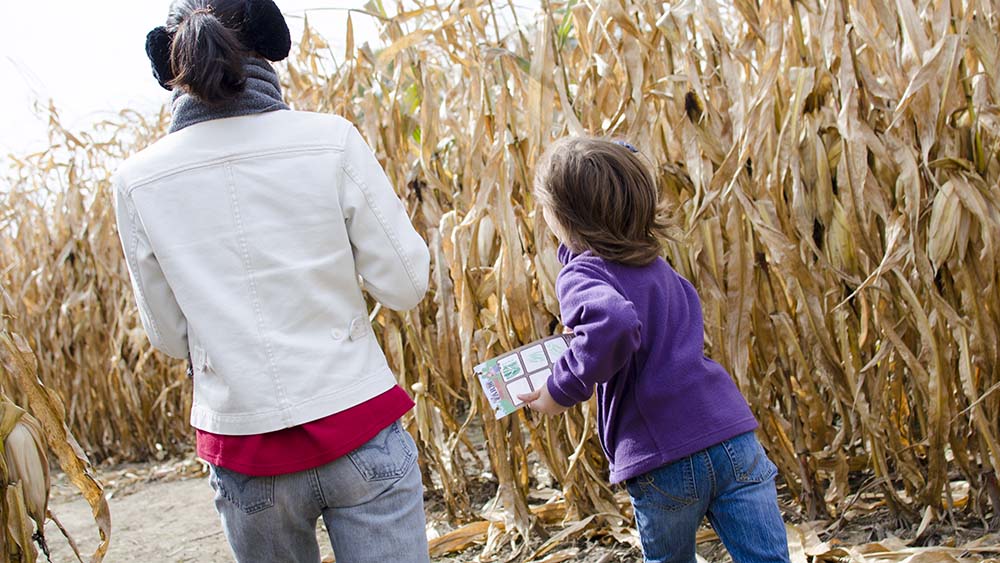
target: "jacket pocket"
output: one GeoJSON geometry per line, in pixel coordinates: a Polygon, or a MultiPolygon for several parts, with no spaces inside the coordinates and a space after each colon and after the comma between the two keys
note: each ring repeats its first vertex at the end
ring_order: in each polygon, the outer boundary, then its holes
{"type": "Polygon", "coordinates": [[[753,432],[749,432],[725,441],[722,444],[732,465],[735,481],[743,483],[760,483],[774,478],[777,474],[777,468],[768,457],[765,451],[753,432]]]}
{"type": "Polygon", "coordinates": [[[371,322],[367,316],[361,315],[352,319],[349,330],[349,336],[350,340],[354,341],[362,339],[368,336],[371,332],[371,322]]]}
{"type": "Polygon", "coordinates": [[[274,506],[274,477],[253,477],[217,466],[212,465],[211,484],[224,499],[247,514],[253,514],[274,506]]]}
{"type": "Polygon", "coordinates": [[[403,430],[400,423],[396,421],[378,434],[371,440],[349,454],[349,459],[365,481],[369,482],[400,479],[409,469],[416,457],[415,445],[409,434],[403,430]]]}
{"type": "Polygon", "coordinates": [[[207,352],[204,348],[198,346],[193,349],[191,361],[194,374],[203,374],[209,370],[209,364],[207,352]]]}
{"type": "Polygon", "coordinates": [[[189,351],[189,375],[194,376],[203,374],[214,371],[208,353],[195,333],[194,334],[189,325],[188,329],[189,351]]]}
{"type": "Polygon", "coordinates": [[[368,336],[372,332],[371,323],[367,316],[362,315],[354,317],[349,324],[345,327],[344,325],[334,326],[330,332],[330,337],[336,342],[360,340],[368,336]]]}

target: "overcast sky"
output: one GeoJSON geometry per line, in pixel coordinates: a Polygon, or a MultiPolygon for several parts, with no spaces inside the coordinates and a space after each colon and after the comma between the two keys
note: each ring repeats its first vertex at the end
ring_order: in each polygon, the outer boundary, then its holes
{"type": "MultiPolygon", "coordinates": [[[[65,123],[74,128],[81,128],[123,108],[153,111],[167,99],[168,93],[153,80],[144,49],[145,34],[165,21],[170,0],[0,0],[0,158],[11,152],[20,154],[46,146],[45,121],[32,110],[34,101],[41,101],[44,107],[52,97],[65,123]]],[[[301,35],[303,13],[317,8],[337,8],[309,12],[310,23],[332,43],[335,53],[343,52],[342,35],[345,29],[347,8],[361,8],[365,0],[278,0],[279,7],[285,12],[295,40],[301,35]]],[[[353,20],[357,43],[376,39],[376,27],[369,17],[354,15],[353,20]]]]}

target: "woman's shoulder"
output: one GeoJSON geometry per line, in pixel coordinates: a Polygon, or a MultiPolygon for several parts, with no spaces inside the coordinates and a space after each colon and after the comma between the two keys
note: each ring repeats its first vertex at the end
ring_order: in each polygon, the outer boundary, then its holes
{"type": "Polygon", "coordinates": [[[292,111],[275,112],[273,113],[291,121],[296,121],[306,125],[343,130],[348,129],[353,127],[353,123],[344,117],[336,114],[296,110],[292,111]]]}
{"type": "Polygon", "coordinates": [[[118,190],[128,190],[129,186],[138,183],[153,171],[162,168],[161,162],[170,154],[176,151],[176,144],[169,133],[129,156],[118,165],[111,177],[112,185],[118,190]]]}
{"type": "Polygon", "coordinates": [[[343,116],[335,114],[295,110],[297,111],[277,111],[250,117],[262,118],[261,126],[268,127],[273,123],[278,129],[286,131],[294,131],[296,135],[304,137],[308,135],[315,140],[321,140],[325,143],[332,143],[341,144],[345,143],[349,132],[354,129],[354,124],[343,116]]]}
{"type": "Polygon", "coordinates": [[[287,110],[201,122],[164,136],[122,161],[112,176],[113,185],[123,189],[169,173],[187,168],[205,161],[239,157],[243,155],[289,149],[299,146],[306,148],[318,146],[342,150],[350,141],[350,133],[356,129],[350,121],[339,115],[312,112],[287,110]]]}

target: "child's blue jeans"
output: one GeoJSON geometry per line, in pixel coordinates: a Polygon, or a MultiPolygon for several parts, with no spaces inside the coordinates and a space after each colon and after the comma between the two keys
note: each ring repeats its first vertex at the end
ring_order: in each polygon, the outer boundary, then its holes
{"type": "Polygon", "coordinates": [[[222,518],[223,528],[238,562],[319,563],[320,553],[316,532],[317,519],[323,517],[337,560],[350,563],[429,563],[424,514],[422,481],[416,459],[417,449],[411,437],[397,421],[355,451],[326,465],[310,470],[273,477],[252,477],[218,467],[212,466],[211,483],[216,492],[215,504],[222,518]]]}
{"type": "Polygon", "coordinates": [[[778,505],[775,485],[776,467],[768,458],[754,433],[750,432],[736,437],[685,458],[629,480],[627,486],[634,508],[646,563],[696,563],[696,531],[706,515],[736,563],[789,563],[786,531],[778,505]]]}

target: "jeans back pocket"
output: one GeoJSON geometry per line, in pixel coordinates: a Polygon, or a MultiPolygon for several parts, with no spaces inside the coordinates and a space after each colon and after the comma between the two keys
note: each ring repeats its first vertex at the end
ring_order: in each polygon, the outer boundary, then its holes
{"type": "Polygon", "coordinates": [[[211,475],[211,484],[224,499],[247,514],[253,514],[274,506],[274,476],[254,477],[213,465],[211,475]]]}
{"type": "Polygon", "coordinates": [[[649,507],[654,507],[668,511],[678,511],[688,507],[699,501],[695,479],[693,457],[687,457],[629,480],[626,484],[629,493],[637,510],[649,507]]]}
{"type": "Polygon", "coordinates": [[[403,476],[416,458],[415,445],[407,432],[403,430],[400,423],[396,421],[378,434],[370,441],[348,454],[349,459],[365,481],[370,482],[397,479],[403,476]]]}
{"type": "Polygon", "coordinates": [[[743,483],[759,483],[774,478],[777,474],[777,468],[768,457],[765,451],[753,432],[747,432],[722,443],[732,465],[735,481],[743,483]]]}

